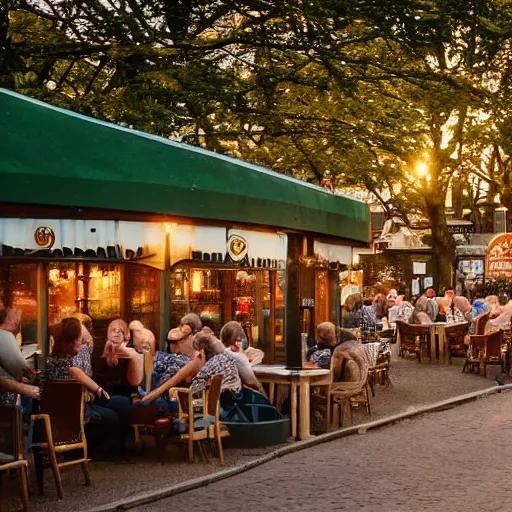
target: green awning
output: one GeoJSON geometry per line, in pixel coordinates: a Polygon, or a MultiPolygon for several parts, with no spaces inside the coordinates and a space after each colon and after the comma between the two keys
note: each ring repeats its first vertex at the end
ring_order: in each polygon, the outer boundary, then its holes
{"type": "Polygon", "coordinates": [[[248,163],[144,133],[130,130],[45,104],[0,88],[0,201],[17,203],[112,209],[272,226],[277,228],[298,230],[368,242],[369,234],[369,216],[366,204],[350,198],[332,194],[323,189],[248,163]]]}

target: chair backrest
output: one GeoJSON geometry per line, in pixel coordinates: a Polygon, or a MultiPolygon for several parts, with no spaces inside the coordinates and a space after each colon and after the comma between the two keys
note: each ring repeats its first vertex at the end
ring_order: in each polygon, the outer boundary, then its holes
{"type": "Polygon", "coordinates": [[[147,351],[144,355],[144,373],[145,391],[149,393],[151,390],[152,377],[153,367],[153,363],[154,355],[147,351]]]}
{"type": "Polygon", "coordinates": [[[448,341],[452,345],[463,345],[465,336],[468,334],[470,325],[469,323],[461,325],[450,325],[445,328],[445,335],[448,341]]]}
{"type": "Polygon", "coordinates": [[[501,358],[501,346],[503,339],[503,332],[501,329],[488,334],[485,338],[485,353],[487,358],[501,358]]]}
{"type": "Polygon", "coordinates": [[[425,337],[429,333],[430,327],[427,325],[420,325],[412,324],[397,320],[396,323],[400,336],[400,340],[402,344],[415,343],[418,336],[425,337]]]}
{"type": "Polygon", "coordinates": [[[50,416],[54,445],[71,444],[82,442],[83,422],[83,414],[84,410],[83,401],[83,388],[81,383],[68,379],[63,379],[59,380],[50,380],[44,382],[40,405],[40,412],[50,416]]]}
{"type": "Polygon", "coordinates": [[[221,386],[223,378],[223,375],[215,375],[211,380],[208,388],[207,399],[207,411],[208,415],[215,417],[216,415],[221,392],[221,386]]]}
{"type": "Polygon", "coordinates": [[[368,343],[362,343],[363,349],[364,349],[368,359],[369,366],[372,367],[376,365],[381,347],[381,342],[372,342],[368,343]]]}
{"type": "Polygon", "coordinates": [[[478,335],[484,335],[486,326],[489,319],[490,312],[488,311],[478,315],[475,319],[475,334],[478,335]]]}
{"type": "Polygon", "coordinates": [[[16,460],[22,457],[23,452],[22,423],[21,407],[16,405],[0,405],[0,452],[7,455],[11,456],[16,460]]]}
{"type": "Polygon", "coordinates": [[[337,346],[332,355],[331,362],[331,373],[330,371],[331,385],[340,382],[357,382],[362,388],[365,384],[367,379],[369,366],[368,359],[362,344],[356,341],[349,341],[337,346]],[[350,373],[351,378],[347,379],[350,373]]]}

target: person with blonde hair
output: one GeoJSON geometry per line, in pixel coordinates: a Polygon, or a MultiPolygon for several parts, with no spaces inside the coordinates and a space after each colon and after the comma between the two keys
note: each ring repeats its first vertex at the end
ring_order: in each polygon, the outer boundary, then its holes
{"type": "Polygon", "coordinates": [[[121,319],[116,319],[109,324],[107,332],[107,340],[104,347],[103,354],[99,357],[94,353],[92,363],[94,380],[101,386],[111,395],[130,396],[135,392],[138,385],[142,382],[143,376],[143,357],[134,349],[127,346],[129,337],[128,325],[121,319]]]}
{"type": "Polygon", "coordinates": [[[499,297],[496,295],[490,295],[485,297],[485,303],[489,311],[489,318],[492,319],[497,317],[503,313],[503,307],[500,303],[499,297]]]}
{"type": "Polygon", "coordinates": [[[138,320],[133,320],[129,325],[129,330],[132,334],[131,339],[133,346],[139,353],[149,352],[151,355],[155,355],[156,345],[155,336],[149,329],[145,328],[143,324],[138,320]]]}

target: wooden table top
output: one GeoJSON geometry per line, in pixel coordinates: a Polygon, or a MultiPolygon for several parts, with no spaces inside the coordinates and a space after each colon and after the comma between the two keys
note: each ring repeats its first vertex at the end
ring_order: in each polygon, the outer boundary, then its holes
{"type": "Polygon", "coordinates": [[[319,368],[297,369],[288,369],[283,365],[257,365],[252,368],[256,376],[269,375],[277,377],[307,376],[313,377],[320,376],[324,376],[329,374],[331,370],[319,368]]]}

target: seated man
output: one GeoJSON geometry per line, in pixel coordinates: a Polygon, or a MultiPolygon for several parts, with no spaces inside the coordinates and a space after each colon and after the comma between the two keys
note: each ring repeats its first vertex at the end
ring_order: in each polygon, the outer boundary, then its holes
{"type": "Polygon", "coordinates": [[[39,394],[39,388],[20,382],[21,377],[33,377],[33,373],[23,356],[17,343],[15,336],[19,331],[21,318],[19,312],[11,308],[6,308],[2,303],[0,311],[0,404],[6,405],[15,403],[15,395],[20,394],[32,398],[38,398],[39,394]]]}
{"type": "Polygon", "coordinates": [[[339,334],[337,335],[336,328],[332,322],[321,322],[316,329],[316,336],[317,344],[309,349],[306,357],[308,362],[305,366],[310,367],[318,367],[326,369],[330,369],[330,363],[333,352],[338,345],[350,340],[357,340],[356,336],[348,330],[343,329],[339,329],[339,334]]]}

